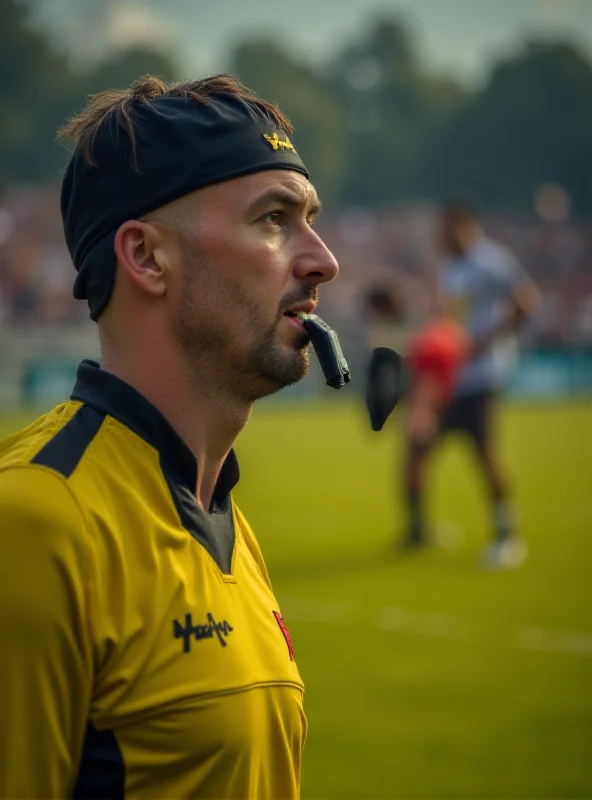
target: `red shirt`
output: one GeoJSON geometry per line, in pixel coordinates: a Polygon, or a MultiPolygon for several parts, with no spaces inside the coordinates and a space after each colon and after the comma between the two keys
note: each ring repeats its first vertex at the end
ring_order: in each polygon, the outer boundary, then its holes
{"type": "Polygon", "coordinates": [[[440,390],[442,402],[446,402],[450,399],[456,377],[468,354],[469,348],[469,338],[463,327],[453,320],[448,318],[442,317],[431,322],[412,338],[408,347],[408,363],[412,376],[416,380],[426,377],[432,378],[437,384],[440,390]]]}

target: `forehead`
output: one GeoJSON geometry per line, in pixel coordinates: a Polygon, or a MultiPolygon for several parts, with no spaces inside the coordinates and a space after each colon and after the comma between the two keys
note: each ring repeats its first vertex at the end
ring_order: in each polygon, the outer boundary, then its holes
{"type": "Polygon", "coordinates": [[[254,204],[268,196],[272,197],[275,193],[289,195],[295,203],[300,204],[305,212],[319,205],[318,195],[312,183],[301,173],[291,170],[267,170],[236,178],[204,188],[195,193],[197,199],[203,207],[218,208],[224,207],[228,211],[241,211],[246,210],[254,204]]]}

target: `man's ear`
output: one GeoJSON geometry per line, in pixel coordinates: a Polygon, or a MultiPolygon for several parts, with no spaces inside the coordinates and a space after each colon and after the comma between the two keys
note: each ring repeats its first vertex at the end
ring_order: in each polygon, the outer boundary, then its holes
{"type": "Polygon", "coordinates": [[[166,280],[170,265],[170,257],[166,247],[163,232],[154,224],[137,220],[128,220],[119,227],[115,237],[114,248],[119,267],[136,286],[154,297],[165,295],[166,290],[166,280]]]}

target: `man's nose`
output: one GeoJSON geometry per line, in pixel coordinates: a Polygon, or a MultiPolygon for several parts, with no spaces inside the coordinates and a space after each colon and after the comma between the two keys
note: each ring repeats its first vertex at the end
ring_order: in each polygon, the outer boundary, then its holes
{"type": "Polygon", "coordinates": [[[339,271],[338,261],[317,233],[313,230],[309,229],[307,241],[294,262],[294,274],[297,279],[313,284],[325,283],[334,279],[339,271]]]}

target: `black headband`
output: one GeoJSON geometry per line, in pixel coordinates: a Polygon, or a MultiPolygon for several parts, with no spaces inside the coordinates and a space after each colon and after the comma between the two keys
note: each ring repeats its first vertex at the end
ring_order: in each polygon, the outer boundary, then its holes
{"type": "Polygon", "coordinates": [[[93,146],[94,167],[88,166],[78,146],[71,159],[62,184],[61,207],[66,241],[78,274],[74,284],[74,297],[88,300],[92,319],[96,320],[107,304],[112,291],[115,274],[114,240],[117,229],[125,220],[137,218],[165,204],[202,187],[259,171],[279,169],[295,170],[308,177],[308,172],[284,131],[279,128],[266,108],[229,93],[221,93],[209,98],[208,104],[178,96],[160,96],[146,103],[138,102],[133,106],[132,117],[136,141],[135,161],[130,138],[113,113],[101,126],[93,146]]]}

